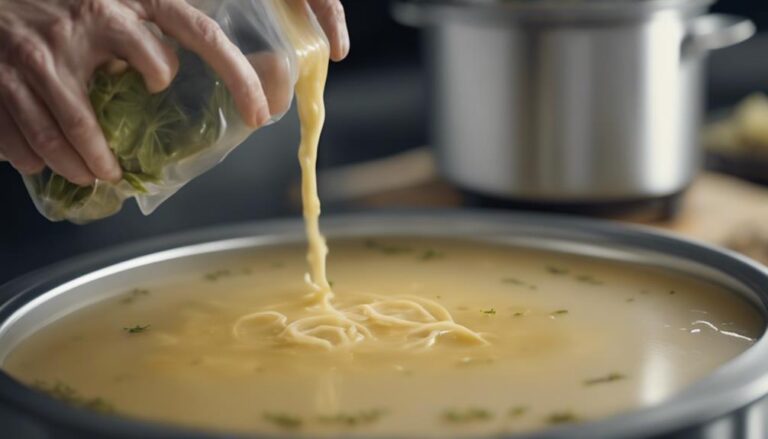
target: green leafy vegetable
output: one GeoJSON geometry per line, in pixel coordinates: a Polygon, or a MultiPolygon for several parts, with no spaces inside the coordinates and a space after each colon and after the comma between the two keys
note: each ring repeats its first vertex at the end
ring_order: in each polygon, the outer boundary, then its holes
{"type": "Polygon", "coordinates": [[[149,93],[140,74],[131,69],[115,75],[98,70],[92,79],[89,96],[97,120],[111,149],[123,171],[123,184],[119,189],[104,181],[88,187],[77,186],[49,170],[27,179],[28,186],[40,209],[52,220],[68,220],[79,222],[102,218],[117,212],[127,196],[150,193],[152,185],[163,185],[165,167],[213,145],[220,135],[226,121],[237,114],[231,97],[222,82],[210,73],[204,86],[198,87],[195,83],[195,93],[190,93],[189,80],[177,77],[167,90],[154,94],[149,93]]]}
{"type": "Polygon", "coordinates": [[[491,308],[486,310],[481,310],[482,313],[488,315],[495,315],[496,313],[496,312],[495,308],[491,308]]]}

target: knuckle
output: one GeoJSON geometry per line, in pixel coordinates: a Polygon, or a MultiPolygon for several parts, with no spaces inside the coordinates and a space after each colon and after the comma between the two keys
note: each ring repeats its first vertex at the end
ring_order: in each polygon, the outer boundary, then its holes
{"type": "Polygon", "coordinates": [[[36,174],[40,172],[45,167],[44,163],[40,160],[36,158],[30,157],[19,158],[12,161],[11,162],[14,168],[23,174],[28,175],[36,174]]]}
{"type": "Polygon", "coordinates": [[[60,17],[51,23],[47,31],[47,36],[50,41],[56,43],[67,43],[71,42],[74,29],[74,26],[71,19],[67,17],[60,17]]]}
{"type": "Polygon", "coordinates": [[[65,150],[66,144],[58,132],[52,129],[41,129],[32,135],[30,140],[33,148],[41,154],[41,155],[50,157],[58,155],[65,150]]]}
{"type": "Polygon", "coordinates": [[[201,13],[196,15],[193,21],[194,31],[196,32],[206,45],[213,46],[219,46],[223,44],[223,32],[216,21],[209,17],[201,13]]]}
{"type": "Polygon", "coordinates": [[[20,38],[14,42],[11,49],[12,57],[19,66],[28,71],[35,73],[40,73],[48,70],[50,66],[49,59],[49,55],[45,47],[42,43],[31,38],[20,38]]]}
{"type": "Polygon", "coordinates": [[[104,26],[107,32],[112,35],[120,35],[133,34],[134,32],[132,24],[134,24],[132,18],[122,14],[106,14],[103,18],[104,26]]]}
{"type": "Polygon", "coordinates": [[[16,94],[20,86],[20,83],[14,68],[4,64],[0,64],[0,91],[4,94],[16,94]]]}
{"type": "Polygon", "coordinates": [[[73,15],[77,18],[102,17],[107,15],[108,12],[112,6],[110,3],[113,0],[80,0],[76,5],[73,15]]]}
{"type": "Polygon", "coordinates": [[[66,131],[71,137],[80,141],[86,141],[95,135],[98,134],[96,130],[96,126],[92,119],[86,115],[81,113],[70,115],[70,118],[63,124],[66,131]]]}

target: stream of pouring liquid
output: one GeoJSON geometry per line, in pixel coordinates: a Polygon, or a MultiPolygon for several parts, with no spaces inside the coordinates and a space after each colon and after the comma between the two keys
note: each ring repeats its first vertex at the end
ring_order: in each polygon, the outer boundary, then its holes
{"type": "Polygon", "coordinates": [[[302,178],[301,187],[303,210],[308,246],[307,258],[310,270],[309,276],[321,302],[327,305],[333,296],[326,274],[326,258],[328,251],[326,241],[320,230],[319,221],[321,206],[318,194],[316,172],[316,161],[319,142],[325,118],[325,109],[323,95],[327,77],[329,58],[329,46],[327,40],[319,33],[307,14],[304,1],[289,0],[276,2],[278,10],[282,10],[286,33],[294,47],[298,58],[299,75],[295,88],[295,92],[301,129],[301,138],[298,156],[300,163],[302,178]]]}

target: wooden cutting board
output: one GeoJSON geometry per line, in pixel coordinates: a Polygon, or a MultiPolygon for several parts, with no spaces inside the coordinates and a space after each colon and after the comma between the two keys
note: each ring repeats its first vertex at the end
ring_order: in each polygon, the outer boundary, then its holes
{"type": "MultiPolygon", "coordinates": [[[[685,195],[679,215],[670,221],[645,223],[692,238],[734,249],[768,264],[768,187],[751,184],[736,178],[714,173],[702,173],[685,195]]],[[[352,201],[354,205],[367,208],[416,207],[456,207],[461,205],[462,197],[458,192],[438,178],[432,155],[426,147],[385,159],[329,170],[318,176],[323,202],[352,201]]]]}

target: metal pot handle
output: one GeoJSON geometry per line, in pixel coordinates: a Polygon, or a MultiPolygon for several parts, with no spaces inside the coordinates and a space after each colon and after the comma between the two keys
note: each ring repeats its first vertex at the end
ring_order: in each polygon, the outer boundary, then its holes
{"type": "Polygon", "coordinates": [[[748,18],[733,15],[712,13],[693,18],[689,24],[686,35],[683,41],[683,54],[694,55],[703,55],[710,51],[723,48],[737,44],[746,40],[753,36],[756,30],[754,23],[748,18]]]}

